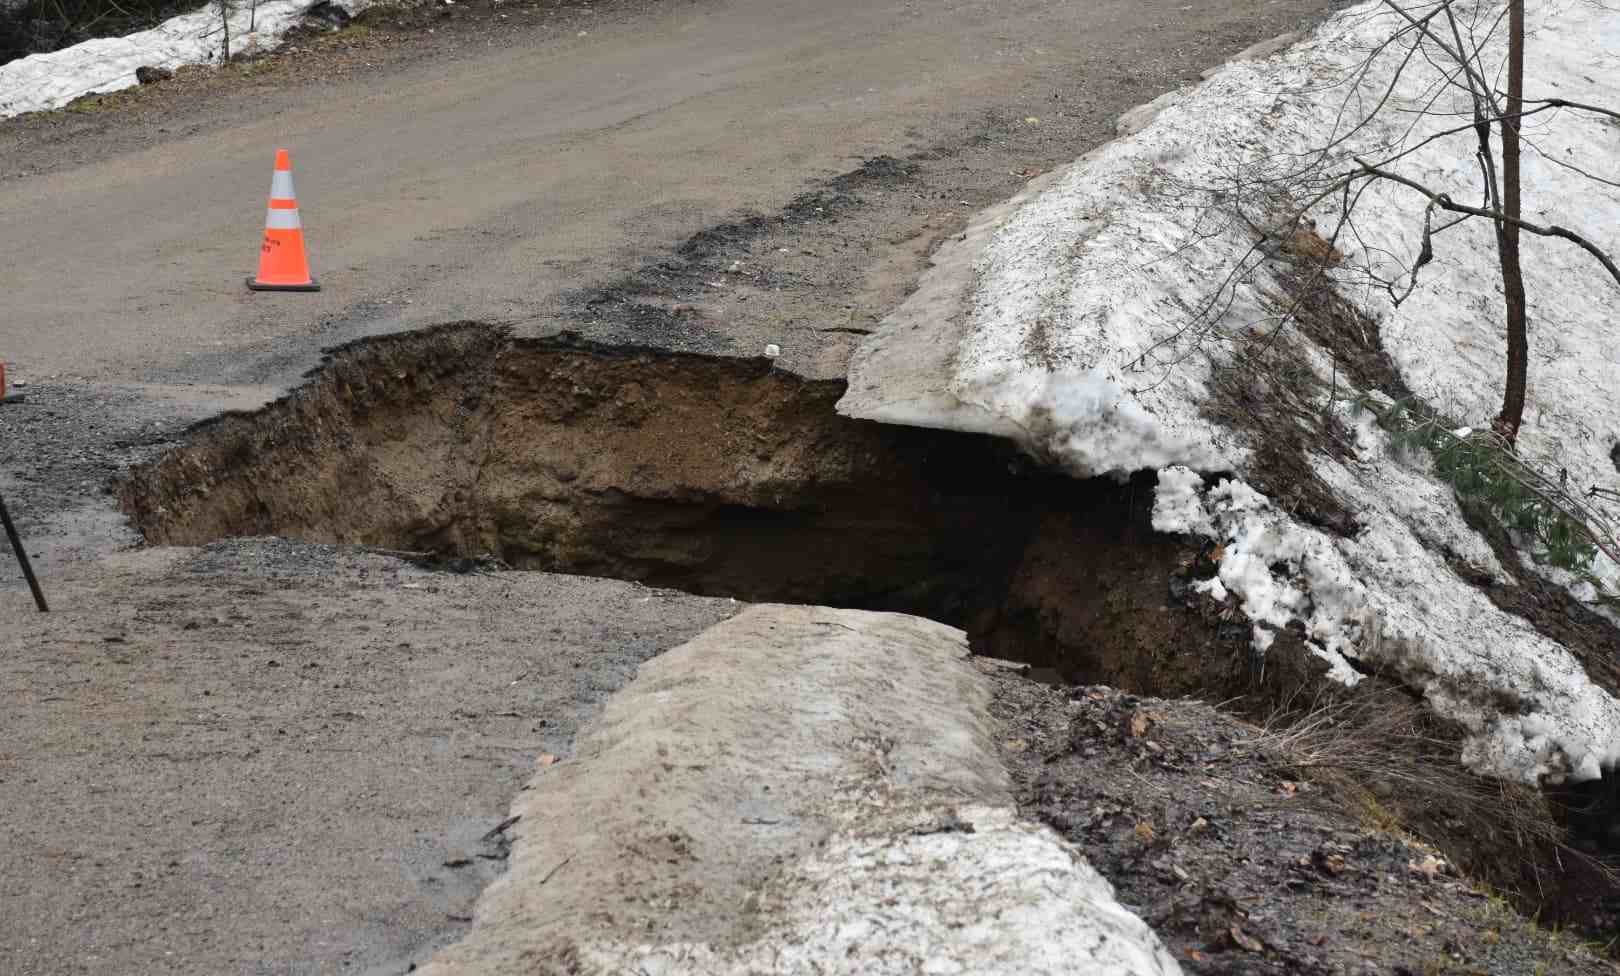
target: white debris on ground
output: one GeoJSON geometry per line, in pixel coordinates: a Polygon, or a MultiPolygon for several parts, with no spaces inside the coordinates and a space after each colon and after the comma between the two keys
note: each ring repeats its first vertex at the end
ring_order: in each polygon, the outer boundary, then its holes
{"type": "MultiPolygon", "coordinates": [[[[937,308],[947,286],[924,283],[915,302],[935,302],[926,315],[901,308],[855,359],[843,413],[886,420],[920,403],[932,408],[922,425],[1016,431],[1030,449],[1082,476],[1160,470],[1155,528],[1200,535],[1221,543],[1219,576],[1202,589],[1241,603],[1263,652],[1279,628],[1297,619],[1336,677],[1353,684],[1357,664],[1390,668],[1475,732],[1465,757],[1478,769],[1514,778],[1591,778],[1620,758],[1620,703],[1594,684],[1568,650],[1495,606],[1448,565],[1446,553],[1481,577],[1507,577],[1423,457],[1396,456],[1385,433],[1342,401],[1335,407],[1357,435],[1352,457],[1308,454],[1309,463],[1361,526],[1353,538],[1338,538],[1300,523],[1240,480],[1251,458],[1241,435],[1200,413],[1211,392],[1210,348],[1194,348],[1181,331],[1259,236],[1247,221],[1215,218],[1203,202],[1248,166],[1308,152],[1343,138],[1339,158],[1402,140],[1414,147],[1430,133],[1467,122],[1466,94],[1438,82],[1439,68],[1419,56],[1394,80],[1407,48],[1385,48],[1356,86],[1353,73],[1405,21],[1377,0],[1347,9],[1280,56],[1235,63],[1131,116],[1128,134],[1036,185],[974,243],[974,284],[946,313],[937,308]],[[902,362],[924,356],[944,365],[930,383],[896,380],[902,362]],[[1367,125],[1351,130],[1393,83],[1389,105],[1367,125]],[[920,351],[944,342],[955,354],[920,351]]],[[[1379,324],[1383,344],[1415,393],[1459,421],[1485,428],[1499,405],[1504,379],[1505,328],[1492,229],[1478,220],[1441,234],[1415,294],[1398,307],[1355,266],[1394,279],[1419,251],[1424,200],[1409,190],[1382,182],[1367,189],[1337,246],[1347,254],[1339,289],[1379,324]]],[[[1526,235],[1522,244],[1531,323],[1530,383],[1519,451],[1566,469],[1571,486],[1618,486],[1610,451],[1620,434],[1620,290],[1589,255],[1570,244],[1526,235]]],[[[1619,181],[1620,127],[1602,116],[1565,111],[1536,116],[1526,127],[1524,212],[1533,220],[1570,226],[1620,255],[1620,187],[1592,181],[1571,165],[1619,181]]],[[[1620,11],[1573,0],[1531,0],[1526,94],[1620,107],[1620,11]]],[[[1397,168],[1462,200],[1477,200],[1479,179],[1471,132],[1415,149],[1397,168]]],[[[1278,321],[1277,264],[1235,290],[1217,324],[1230,336],[1278,321]]],[[[1331,354],[1294,332],[1301,359],[1326,382],[1333,368],[1331,354]]],[[[1499,24],[1502,2],[1458,2],[1464,24],[1499,24]]],[[[1591,569],[1611,592],[1620,592],[1620,569],[1599,556],[1591,569]]],[[[1591,602],[1597,591],[1563,573],[1576,596],[1591,602]]],[[[1320,207],[1317,226],[1332,228],[1337,200],[1320,207]]],[[[1484,55],[1493,65],[1505,55],[1499,40],[1484,55]]]]}
{"type": "MultiPolygon", "coordinates": [[[[0,65],[0,118],[59,108],[87,94],[113,92],[137,85],[136,69],[145,66],[173,69],[186,65],[217,62],[222,52],[222,33],[218,6],[212,4],[172,18],[152,29],[114,38],[97,38],[58,51],[33,55],[0,65]]],[[[230,17],[231,56],[273,49],[316,0],[265,0],[256,4],[240,3],[230,17]]],[[[369,0],[352,0],[343,5],[352,14],[370,5],[369,0]]]]}
{"type": "Polygon", "coordinates": [[[813,607],[756,605],[646,664],[579,737],[576,758],[544,767],[516,804],[509,870],[480,897],[472,930],[418,971],[425,976],[498,976],[539,972],[713,976],[771,973],[879,976],[910,974],[1176,976],[1180,967],[1145,922],[1127,909],[1074,845],[1018,814],[989,713],[993,684],[972,662],[963,631],[917,617],[813,607]]]}

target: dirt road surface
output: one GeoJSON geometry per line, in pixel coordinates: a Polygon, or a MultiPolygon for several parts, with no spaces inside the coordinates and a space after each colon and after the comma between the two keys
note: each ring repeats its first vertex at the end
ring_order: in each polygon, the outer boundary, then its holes
{"type": "MultiPolygon", "coordinates": [[[[563,295],[612,278],[735,211],[775,212],[810,182],[849,171],[871,156],[941,153],[939,178],[885,197],[884,232],[817,261],[867,267],[888,248],[1012,191],[1025,171],[1042,169],[1104,138],[1118,112],[1197,76],[1199,70],[1328,6],[1320,0],[1228,0],[1190,5],[1173,0],[884,0],[669,2],[578,8],[417,57],[396,53],[393,69],[340,85],[322,84],[318,64],[292,69],[282,83],[214,101],[179,105],[171,119],[142,119],[136,133],[114,118],[66,140],[0,135],[0,238],[14,243],[0,276],[8,306],[5,355],[35,374],[150,381],[163,374],[238,380],[266,370],[264,355],[277,337],[306,338],[305,345],[461,318],[513,321],[538,330],[552,329],[563,295]],[[273,147],[292,149],[306,231],[325,290],[316,297],[248,295],[240,281],[253,267],[273,147]]],[[[804,309],[773,336],[788,356],[838,370],[838,357],[824,357],[804,309]]],[[[753,317],[723,331],[748,350],[769,331],[753,317]]],[[[515,4],[507,20],[539,17],[515,4]]]]}
{"type": "Polygon", "coordinates": [[[35,618],[8,554],[0,568],[0,972],[397,973],[455,934],[501,852],[477,840],[503,818],[535,755],[568,751],[574,727],[647,656],[676,645],[735,606],[566,576],[431,576],[378,557],[281,542],[230,543],[198,551],[139,550],[105,490],[109,477],[172,442],[190,421],[272,399],[338,341],[462,318],[509,323],[522,335],[573,329],[603,339],[750,356],[778,342],[787,368],[838,377],[852,344],[910,289],[935,243],[959,231],[969,214],[1109,137],[1115,117],[1247,46],[1324,13],[1329,0],[1092,0],[752,0],[525,4],[507,0],[448,17],[426,7],[268,59],[63,112],[0,123],[1,355],[26,384],[27,403],[0,408],[0,488],[17,513],[59,612],[35,618]],[[273,148],[291,147],[320,294],[247,294],[273,148]]]}
{"type": "Polygon", "coordinates": [[[632,676],[636,665],[736,611],[740,605],[612,582],[529,573],[474,576],[421,572],[394,559],[261,539],[195,550],[147,549],[121,555],[82,577],[53,580],[58,610],[48,618],[31,615],[26,593],[0,594],[9,640],[0,668],[0,874],[0,969],[7,973],[396,973],[466,927],[475,897],[504,864],[502,836],[486,838],[542,755],[566,755],[579,721],[632,676]]]}

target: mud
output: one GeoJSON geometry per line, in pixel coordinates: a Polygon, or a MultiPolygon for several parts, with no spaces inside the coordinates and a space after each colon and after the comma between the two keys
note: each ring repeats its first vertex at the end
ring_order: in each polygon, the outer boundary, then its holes
{"type": "MultiPolygon", "coordinates": [[[[1439,766],[1424,768],[1382,746],[1388,764],[1364,764],[1376,792],[1300,765],[1298,745],[1199,701],[1138,698],[1106,687],[1043,688],[1003,671],[993,705],[1020,808],[1080,846],[1125,902],[1143,914],[1189,974],[1499,974],[1612,974],[1614,966],[1574,932],[1541,929],[1512,910],[1553,904],[1559,892],[1512,885],[1482,885],[1482,864],[1457,861],[1472,851],[1501,859],[1516,854],[1512,838],[1469,838],[1460,826],[1421,838],[1391,828],[1390,804],[1401,801],[1396,792],[1378,789],[1377,778],[1416,775],[1418,784],[1438,784],[1457,775],[1439,766]]],[[[1348,727],[1317,744],[1353,756],[1363,752],[1348,727]]]]}
{"type": "Polygon", "coordinates": [[[514,339],[494,327],[465,324],[341,346],[297,391],[258,412],[227,415],[193,429],[185,445],[135,470],[119,487],[122,508],[151,543],[195,546],[228,537],[276,535],[314,542],[369,545],[440,559],[489,556],[513,567],[619,578],[706,595],[914,613],[968,629],[976,651],[1038,664],[1066,678],[1165,693],[1243,693],[1258,675],[1239,622],[1221,621],[1179,585],[1199,564],[1198,549],[1150,530],[1151,486],[1145,482],[1079,481],[1033,469],[1009,444],[988,438],[847,420],[832,411],[844,384],[809,380],[772,368],[772,363],[592,345],[576,338],[514,339]]]}

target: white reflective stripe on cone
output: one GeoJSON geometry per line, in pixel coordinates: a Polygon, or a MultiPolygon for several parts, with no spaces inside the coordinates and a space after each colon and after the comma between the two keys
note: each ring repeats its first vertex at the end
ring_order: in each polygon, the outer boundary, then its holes
{"type": "Polygon", "coordinates": [[[282,230],[301,229],[298,209],[282,209],[268,208],[267,213],[266,229],[278,229],[282,230]]]}
{"type": "Polygon", "coordinates": [[[273,174],[272,186],[270,193],[271,198],[286,199],[291,199],[295,197],[291,171],[275,170],[273,174]]]}

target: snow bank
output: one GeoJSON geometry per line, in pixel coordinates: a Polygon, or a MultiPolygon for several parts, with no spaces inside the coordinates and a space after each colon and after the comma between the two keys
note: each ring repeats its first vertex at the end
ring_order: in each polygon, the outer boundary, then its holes
{"type": "MultiPolygon", "coordinates": [[[[0,66],[0,118],[58,108],[86,94],[117,91],[137,85],[136,69],[142,66],[171,68],[219,60],[222,39],[218,7],[210,6],[169,19],[157,27],[118,38],[97,38],[59,51],[29,56],[0,66]]],[[[245,4],[230,18],[231,55],[274,48],[289,29],[295,25],[316,0],[262,0],[253,11],[245,4]]],[[[370,5],[368,0],[353,0],[343,5],[353,13],[370,5]]]]}
{"type": "Polygon", "coordinates": [[[931,621],[901,615],[810,607],[756,605],[646,664],[579,737],[575,759],[542,768],[516,804],[510,869],[480,897],[471,933],[420,969],[423,976],[495,976],[541,972],[714,976],[774,973],[909,976],[916,974],[1175,976],[1181,969],[1145,922],[1124,906],[1077,849],[1048,828],[1019,817],[998,751],[989,679],[970,664],[965,633],[931,621]]]}
{"type": "MultiPolygon", "coordinates": [[[[1161,469],[1155,526],[1222,542],[1219,577],[1203,585],[1214,597],[1240,600],[1263,651],[1279,628],[1296,620],[1339,679],[1353,683],[1360,664],[1390,667],[1476,732],[1467,756],[1478,768],[1517,778],[1592,776],[1620,758],[1620,704],[1590,681],[1569,651],[1502,611],[1456,574],[1442,552],[1480,576],[1507,576],[1423,458],[1398,457],[1368,417],[1344,416],[1357,435],[1352,457],[1308,453],[1307,462],[1358,520],[1355,538],[1336,538],[1299,523],[1240,480],[1251,459],[1244,436],[1203,416],[1215,368],[1235,345],[1279,320],[1280,258],[1226,294],[1200,330],[1187,328],[1261,234],[1216,199],[1238,179],[1275,171],[1342,137],[1339,159],[1420,141],[1467,118],[1466,102],[1421,55],[1394,81],[1406,49],[1375,51],[1405,21],[1379,1],[1342,11],[1303,42],[1267,60],[1236,62],[1130,116],[1126,135],[1050,178],[986,232],[972,267],[976,282],[935,337],[952,342],[947,371],[933,379],[934,399],[1017,431],[1030,449],[1084,476],[1161,469]],[[1393,84],[1388,109],[1357,130],[1352,128],[1393,84]],[[1196,471],[1238,473],[1208,485],[1196,471]]],[[[1362,196],[1354,225],[1336,243],[1348,256],[1338,284],[1380,327],[1382,342],[1413,391],[1460,421],[1486,426],[1502,395],[1505,334],[1491,229],[1477,221],[1440,234],[1416,293],[1398,308],[1357,267],[1393,279],[1419,250],[1423,201],[1410,191],[1382,182],[1362,196]]],[[[1580,249],[1527,236],[1523,246],[1531,320],[1530,388],[1520,451],[1567,470],[1571,485],[1617,485],[1610,449],[1620,436],[1620,291],[1580,249]]],[[[1620,254],[1620,188],[1592,182],[1567,163],[1620,182],[1620,127],[1599,117],[1566,113],[1537,116],[1526,130],[1525,215],[1571,226],[1620,254]]],[[[1620,12],[1573,0],[1531,0],[1527,93],[1620,107],[1620,12]]],[[[1398,169],[1463,201],[1479,197],[1470,133],[1415,148],[1398,169]]],[[[878,417],[884,395],[875,351],[895,336],[880,334],[852,365],[848,413],[878,417]]],[[[1456,5],[1482,38],[1503,5],[1480,0],[1456,5]]],[[[1327,382],[1333,359],[1295,332],[1301,360],[1327,382]]],[[[1593,568],[1611,591],[1620,591],[1620,569],[1599,558],[1593,568]]],[[[1329,229],[1335,200],[1314,216],[1329,229]]],[[[1485,48],[1491,64],[1503,58],[1499,44],[1485,48]]],[[[1612,521],[1618,506],[1598,502],[1612,521]]]]}

